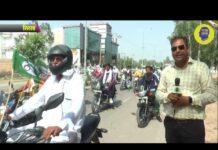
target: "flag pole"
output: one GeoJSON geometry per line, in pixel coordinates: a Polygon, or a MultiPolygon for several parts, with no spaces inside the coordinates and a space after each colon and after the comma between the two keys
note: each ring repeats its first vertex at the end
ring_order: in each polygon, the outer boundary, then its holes
{"type": "Polygon", "coordinates": [[[24,96],[24,91],[26,87],[26,83],[22,90],[20,94],[19,95],[19,100],[18,98],[17,103],[15,109],[15,111],[21,101],[23,94],[24,96]]]}
{"type": "Polygon", "coordinates": [[[11,86],[14,73],[13,69],[12,67],[11,79],[10,80],[9,88],[8,92],[9,90],[7,100],[5,105],[5,109],[3,111],[2,118],[1,116],[0,123],[0,128],[2,125],[3,119],[5,115],[6,109],[7,111],[7,106],[9,101],[11,90],[11,86]]]}

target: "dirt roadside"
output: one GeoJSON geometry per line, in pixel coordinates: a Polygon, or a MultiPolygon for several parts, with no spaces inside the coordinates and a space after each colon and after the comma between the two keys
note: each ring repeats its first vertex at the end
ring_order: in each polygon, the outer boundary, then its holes
{"type": "Polygon", "coordinates": [[[206,111],[205,128],[206,133],[205,142],[208,143],[218,143],[218,118],[217,120],[218,116],[218,102],[215,103],[211,104],[210,104],[206,106],[206,111]]]}

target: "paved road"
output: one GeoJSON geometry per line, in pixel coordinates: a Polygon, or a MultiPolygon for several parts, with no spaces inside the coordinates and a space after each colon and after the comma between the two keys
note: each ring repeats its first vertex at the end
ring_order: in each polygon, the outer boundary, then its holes
{"type": "MultiPolygon", "coordinates": [[[[2,90],[6,92],[8,92],[9,88],[8,84],[8,80],[7,82],[1,82],[0,85],[0,92],[2,90]]],[[[21,86],[24,85],[25,85],[26,81],[23,81],[19,82],[14,82],[14,88],[16,89],[21,86]]]]}
{"type": "MultiPolygon", "coordinates": [[[[116,107],[114,109],[110,108],[105,109],[105,110],[100,113],[101,119],[101,121],[99,127],[102,128],[106,128],[108,131],[108,133],[104,133],[102,138],[99,140],[103,143],[165,143],[164,132],[164,128],[163,123],[161,123],[155,119],[151,120],[151,121],[148,126],[144,128],[140,128],[137,126],[136,115],[135,116],[137,106],[136,106],[138,101],[137,97],[133,95],[132,89],[131,91],[127,90],[121,91],[119,89],[119,85],[117,85],[118,93],[115,101],[115,105],[116,107]]],[[[87,113],[91,112],[91,107],[90,103],[93,96],[93,95],[90,90],[86,90],[86,97],[85,95],[86,103],[87,113]]]]}

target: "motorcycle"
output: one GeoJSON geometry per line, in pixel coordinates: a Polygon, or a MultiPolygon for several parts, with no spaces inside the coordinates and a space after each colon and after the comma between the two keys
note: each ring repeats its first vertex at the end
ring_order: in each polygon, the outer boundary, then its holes
{"type": "Polygon", "coordinates": [[[81,129],[82,138],[81,139],[81,143],[100,143],[100,142],[99,138],[103,138],[102,133],[107,133],[107,130],[103,128],[98,128],[98,126],[100,122],[100,115],[98,114],[91,113],[89,114],[85,117],[85,119],[84,124],[81,129]]]}
{"type": "MultiPolygon", "coordinates": [[[[6,132],[12,127],[15,128],[33,123],[35,123],[35,127],[31,129],[27,129],[21,132],[14,134],[19,134],[18,138],[12,143],[47,143],[50,141],[45,141],[42,137],[42,132],[43,134],[44,129],[43,127],[37,126],[37,121],[41,120],[42,118],[42,112],[56,107],[60,104],[61,104],[64,98],[64,93],[59,93],[50,97],[48,101],[45,105],[41,106],[34,111],[26,115],[20,119],[18,120],[9,121],[5,118],[4,121],[1,127],[0,134],[0,143],[7,143],[9,138],[6,132]]],[[[89,114],[85,117],[84,124],[81,129],[82,139],[81,138],[81,143],[90,143],[92,142],[99,143],[99,137],[102,137],[102,133],[106,133],[108,131],[105,129],[99,129],[97,128],[100,121],[100,116],[96,114],[89,114]]]]}
{"type": "Polygon", "coordinates": [[[7,100],[8,95],[9,97],[9,99],[7,107],[7,112],[8,114],[11,113],[15,110],[18,103],[19,96],[18,94],[14,92],[10,93],[10,96],[9,94],[4,92],[5,91],[1,91],[1,96],[2,98],[0,100],[0,105],[5,104],[7,100]]]}
{"type": "Polygon", "coordinates": [[[30,97],[31,96],[25,96],[25,94],[22,95],[14,91],[13,92],[9,94],[4,92],[5,91],[1,91],[0,94],[1,92],[0,97],[0,105],[5,104],[7,100],[8,95],[9,96],[8,107],[7,113],[9,114],[13,112],[16,108],[24,104],[30,97]]]}
{"type": "Polygon", "coordinates": [[[92,76],[91,79],[91,90],[97,89],[95,88],[98,86],[100,85],[98,85],[99,83],[98,84],[99,80],[98,76],[92,76]]]}
{"type": "Polygon", "coordinates": [[[132,87],[132,84],[130,80],[130,76],[124,77],[127,75],[123,74],[122,77],[121,81],[120,90],[129,89],[132,87]]]}
{"type": "MultiPolygon", "coordinates": [[[[102,109],[103,108],[105,107],[103,106],[110,105],[111,105],[109,101],[109,97],[107,89],[108,89],[109,84],[107,84],[107,83],[103,85],[99,80],[98,82],[93,90],[92,90],[94,94],[94,98],[91,104],[91,108],[93,113],[99,113],[102,109]]],[[[114,96],[112,97],[115,97],[116,93],[114,89],[114,94],[113,94],[114,96]]]]}
{"type": "Polygon", "coordinates": [[[138,91],[139,87],[139,78],[138,77],[134,77],[133,86],[133,91],[134,93],[138,91]]]}
{"type": "Polygon", "coordinates": [[[153,107],[155,98],[154,95],[155,89],[151,89],[147,88],[145,91],[143,86],[141,86],[140,89],[141,89],[139,93],[138,94],[139,100],[138,98],[139,102],[137,104],[137,110],[136,117],[138,125],[138,127],[142,128],[147,126],[150,121],[155,115],[155,113],[153,107]]]}

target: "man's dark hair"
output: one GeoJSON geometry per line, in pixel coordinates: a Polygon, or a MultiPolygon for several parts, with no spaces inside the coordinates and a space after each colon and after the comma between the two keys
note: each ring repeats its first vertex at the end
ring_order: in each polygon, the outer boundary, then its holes
{"type": "Polygon", "coordinates": [[[151,66],[146,66],[145,69],[147,69],[147,68],[151,70],[152,71],[153,71],[153,67],[151,66]]]}
{"type": "Polygon", "coordinates": [[[104,63],[104,69],[107,65],[108,66],[111,68],[111,67],[110,63],[106,63],[105,65],[104,63]]]}
{"type": "Polygon", "coordinates": [[[170,41],[171,45],[176,41],[176,40],[181,39],[184,41],[186,48],[189,48],[189,42],[187,38],[183,36],[175,36],[173,37],[172,37],[170,41]]]}

